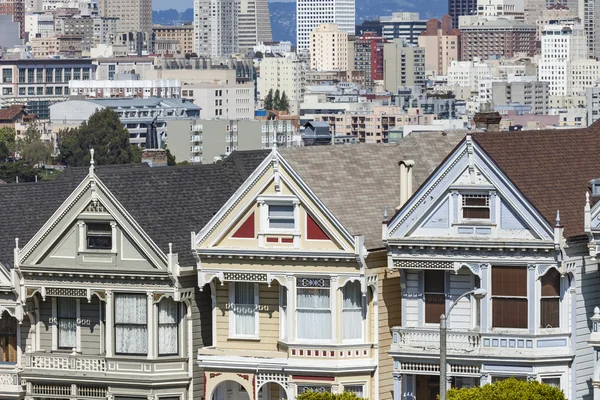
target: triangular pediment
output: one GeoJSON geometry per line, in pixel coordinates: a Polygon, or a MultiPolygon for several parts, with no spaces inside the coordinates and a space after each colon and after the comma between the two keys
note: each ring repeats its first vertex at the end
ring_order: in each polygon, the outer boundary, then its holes
{"type": "Polygon", "coordinates": [[[75,269],[133,271],[166,271],[166,257],[95,175],[88,175],[83,181],[36,234],[19,252],[21,266],[49,269],[75,269]]]}
{"type": "Polygon", "coordinates": [[[388,240],[413,238],[426,240],[428,238],[446,238],[450,240],[476,240],[491,241],[522,240],[527,241],[552,240],[552,229],[537,211],[483,151],[471,141],[465,140],[427,180],[400,210],[388,226],[388,240]]]}
{"type": "Polygon", "coordinates": [[[292,252],[325,253],[349,253],[354,251],[353,239],[341,225],[283,160],[275,151],[248,179],[230,200],[196,237],[198,251],[220,250],[231,251],[238,249],[242,251],[265,251],[280,250],[292,252]]]}

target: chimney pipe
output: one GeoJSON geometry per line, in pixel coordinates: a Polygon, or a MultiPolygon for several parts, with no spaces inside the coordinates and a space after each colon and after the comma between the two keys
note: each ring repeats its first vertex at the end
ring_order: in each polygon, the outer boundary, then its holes
{"type": "Polygon", "coordinates": [[[414,160],[403,160],[399,162],[400,170],[400,203],[398,208],[402,207],[412,194],[412,168],[414,165],[414,160]]]}

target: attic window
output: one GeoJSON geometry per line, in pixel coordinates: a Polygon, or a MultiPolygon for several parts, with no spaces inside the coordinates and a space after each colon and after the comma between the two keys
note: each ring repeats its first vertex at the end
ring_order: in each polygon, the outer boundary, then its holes
{"type": "Polygon", "coordinates": [[[600,196],[600,178],[590,181],[591,185],[592,196],[600,196]]]}
{"type": "Polygon", "coordinates": [[[112,229],[110,223],[87,223],[87,248],[97,250],[112,250],[112,229]]]}
{"type": "Polygon", "coordinates": [[[490,219],[490,214],[489,195],[462,195],[462,215],[463,219],[490,219]]]}

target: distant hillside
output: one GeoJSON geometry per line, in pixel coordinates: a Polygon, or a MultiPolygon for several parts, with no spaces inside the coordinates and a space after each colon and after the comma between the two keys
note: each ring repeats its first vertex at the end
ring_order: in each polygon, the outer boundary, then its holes
{"type": "MultiPolygon", "coordinates": [[[[356,22],[360,23],[364,20],[370,20],[380,16],[389,15],[393,12],[403,11],[414,12],[419,12],[421,19],[439,18],[447,12],[447,0],[432,0],[422,3],[417,0],[356,0],[356,22]]],[[[273,2],[269,4],[273,39],[277,41],[290,41],[295,44],[296,34],[296,6],[295,2],[273,2]]],[[[153,23],[167,25],[189,23],[193,21],[193,8],[180,13],[174,9],[158,11],[153,11],[153,23]]]]}

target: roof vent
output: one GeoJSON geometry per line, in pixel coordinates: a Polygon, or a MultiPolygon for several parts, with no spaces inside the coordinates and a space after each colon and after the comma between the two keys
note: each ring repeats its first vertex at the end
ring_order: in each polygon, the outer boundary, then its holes
{"type": "Polygon", "coordinates": [[[597,197],[600,196],[600,178],[598,178],[590,181],[591,187],[591,192],[593,197],[597,197]]]}

